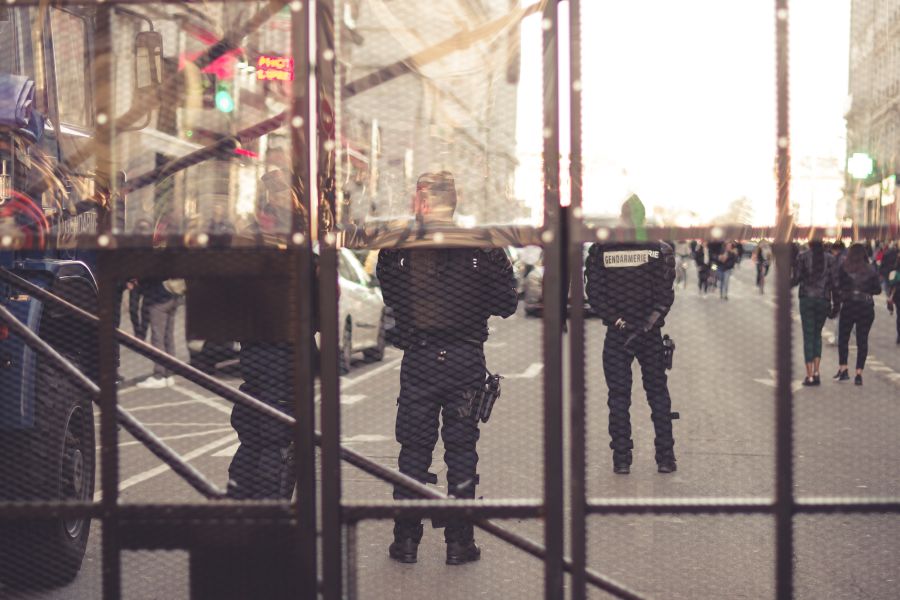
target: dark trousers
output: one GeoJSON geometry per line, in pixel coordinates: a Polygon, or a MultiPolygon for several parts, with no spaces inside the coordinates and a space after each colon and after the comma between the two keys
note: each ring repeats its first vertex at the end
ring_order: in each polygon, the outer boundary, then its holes
{"type": "MultiPolygon", "coordinates": [[[[228,496],[243,499],[290,499],[295,485],[295,475],[293,467],[292,438],[291,427],[242,404],[234,404],[230,421],[239,437],[240,445],[229,467],[228,496]]],[[[293,398],[292,346],[287,343],[256,343],[244,342],[241,347],[240,362],[243,383],[240,390],[290,415],[293,398]]]]}
{"type": "Polygon", "coordinates": [[[144,340],[147,334],[147,330],[149,326],[149,307],[144,301],[144,297],[137,288],[137,286],[129,291],[129,314],[135,337],[144,340]]]}
{"type": "Polygon", "coordinates": [[[708,291],[709,280],[709,276],[710,270],[708,266],[704,265],[697,265],[698,279],[698,290],[704,293],[708,291]]]}
{"type": "Polygon", "coordinates": [[[868,352],[868,336],[875,317],[873,304],[855,301],[848,301],[843,304],[840,315],[838,340],[839,364],[844,365],[848,363],[849,345],[850,332],[855,326],[857,351],[856,368],[860,370],[864,368],[868,352]]]}
{"type": "MultiPolygon", "coordinates": [[[[900,304],[895,304],[896,326],[897,342],[900,343],[900,304]]],[[[896,294],[897,298],[897,302],[900,302],[900,294],[896,294]]]]}
{"type": "MultiPolygon", "coordinates": [[[[478,456],[476,449],[479,431],[474,417],[465,413],[470,396],[483,385],[485,374],[485,362],[482,343],[453,341],[445,343],[435,342],[413,346],[404,352],[401,369],[401,384],[395,430],[396,439],[401,446],[398,463],[401,472],[423,483],[437,481],[429,472],[439,431],[443,440],[449,493],[456,498],[474,498],[478,477],[476,471],[478,456]],[[443,422],[440,427],[439,416],[443,422]]],[[[471,538],[471,525],[458,521],[448,522],[444,537],[448,540],[471,538]]],[[[397,529],[418,527],[419,520],[397,520],[397,529]]],[[[416,497],[395,486],[394,499],[406,499],[416,497]]]]}
{"type": "Polygon", "coordinates": [[[639,335],[626,348],[625,344],[630,334],[608,327],[603,350],[603,366],[608,392],[610,446],[614,452],[614,461],[629,462],[632,447],[630,415],[633,358],[637,358],[641,370],[643,386],[647,396],[655,431],[656,461],[674,458],[671,416],[671,401],[668,390],[661,333],[658,327],[639,335]]]}
{"type": "Polygon", "coordinates": [[[822,338],[821,333],[827,318],[828,308],[828,300],[821,298],[800,297],[799,302],[799,307],[801,319],[803,336],[803,342],[805,362],[810,364],[816,358],[821,358],[822,350],[822,338]]]}
{"type": "MultiPolygon", "coordinates": [[[[151,338],[151,344],[156,348],[174,356],[175,352],[174,332],[175,320],[175,315],[178,305],[178,299],[174,297],[162,302],[150,304],[148,309],[151,338]]],[[[158,377],[168,377],[173,373],[158,363],[154,363],[154,375],[158,377]]]]}

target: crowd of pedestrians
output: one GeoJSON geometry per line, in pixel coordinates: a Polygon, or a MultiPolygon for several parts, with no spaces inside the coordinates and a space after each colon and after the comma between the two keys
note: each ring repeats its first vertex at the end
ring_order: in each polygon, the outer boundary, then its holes
{"type": "MultiPolygon", "coordinates": [[[[856,242],[848,247],[840,240],[830,243],[815,239],[803,245],[793,244],[791,275],[792,286],[798,287],[798,306],[802,328],[805,371],[804,386],[821,385],[820,367],[822,356],[822,332],[827,319],[837,320],[838,371],[833,378],[837,382],[850,381],[849,358],[851,333],[855,335],[856,347],[855,372],[851,375],[856,385],[863,385],[863,373],[868,353],[868,341],[876,316],[876,297],[885,294],[888,314],[897,321],[891,330],[896,333],[896,344],[900,346],[900,311],[896,307],[900,297],[900,242],[856,242]]],[[[692,258],[696,266],[698,293],[705,297],[711,289],[718,289],[720,300],[728,300],[732,272],[739,265],[744,253],[742,244],[737,241],[694,241],[677,243],[675,248],[688,248],[677,253],[685,259],[692,258]]],[[[771,242],[760,240],[749,254],[755,269],[755,284],[760,294],[765,294],[766,279],[774,259],[771,242]]]]}

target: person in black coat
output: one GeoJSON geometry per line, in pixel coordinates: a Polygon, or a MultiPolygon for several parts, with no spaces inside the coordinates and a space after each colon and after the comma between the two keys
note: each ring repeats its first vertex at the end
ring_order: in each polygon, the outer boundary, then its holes
{"type": "Polygon", "coordinates": [[[798,296],[803,335],[804,354],[806,366],[806,377],[802,385],[809,386],[820,385],[820,375],[819,370],[822,349],[821,332],[827,318],[831,312],[831,306],[834,301],[834,286],[836,278],[836,260],[831,254],[826,252],[822,240],[812,240],[809,244],[809,249],[799,255],[792,269],[792,285],[799,285],[798,296]]]}
{"type": "Polygon", "coordinates": [[[839,369],[833,378],[838,381],[849,381],[848,366],[849,342],[850,331],[855,327],[857,351],[855,385],[863,385],[862,375],[868,351],[868,336],[875,317],[873,296],[881,293],[881,286],[877,272],[869,261],[865,245],[856,242],[849,249],[846,258],[838,270],[837,285],[839,302],[833,310],[832,315],[840,314],[838,346],[839,358],[839,369]]]}

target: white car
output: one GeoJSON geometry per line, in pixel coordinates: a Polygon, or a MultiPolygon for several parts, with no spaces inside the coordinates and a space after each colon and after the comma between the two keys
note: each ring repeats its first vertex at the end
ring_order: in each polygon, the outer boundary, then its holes
{"type": "Polygon", "coordinates": [[[368,363],[383,360],[385,345],[385,331],[388,321],[381,290],[376,279],[368,274],[354,253],[346,248],[340,248],[338,255],[338,270],[340,291],[339,310],[339,328],[340,350],[339,363],[341,372],[348,372],[353,353],[361,352],[368,363]]]}

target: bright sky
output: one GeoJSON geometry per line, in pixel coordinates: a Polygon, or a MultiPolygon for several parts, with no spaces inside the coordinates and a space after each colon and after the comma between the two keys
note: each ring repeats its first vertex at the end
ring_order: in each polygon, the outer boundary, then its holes
{"type": "MultiPolygon", "coordinates": [[[[638,192],[650,210],[682,213],[681,224],[687,225],[688,212],[696,213],[699,224],[725,212],[732,201],[743,196],[752,202],[754,223],[766,224],[774,222],[775,187],[773,166],[776,148],[775,29],[774,3],[757,0],[632,0],[628,2],[583,1],[583,86],[585,186],[585,211],[615,214],[628,191],[638,192]]],[[[849,0],[791,0],[791,115],[794,180],[791,192],[799,223],[834,224],[837,201],[841,196],[849,42],[849,0]]],[[[523,167],[531,172],[540,150],[540,75],[540,16],[533,17],[523,23],[523,68],[519,136],[523,167]]],[[[536,189],[522,178],[518,190],[525,193],[529,203],[542,201],[524,189],[536,189]]],[[[568,45],[567,36],[561,34],[561,46],[568,45]]]]}

